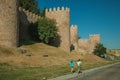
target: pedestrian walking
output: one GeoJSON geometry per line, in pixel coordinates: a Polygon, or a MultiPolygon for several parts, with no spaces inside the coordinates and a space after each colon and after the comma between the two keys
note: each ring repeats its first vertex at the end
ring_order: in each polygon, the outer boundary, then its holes
{"type": "Polygon", "coordinates": [[[74,67],[75,63],[74,60],[71,60],[70,62],[71,72],[74,73],[74,67]]]}
{"type": "Polygon", "coordinates": [[[77,62],[78,68],[78,73],[81,73],[81,63],[82,63],[80,59],[79,58],[77,62]]]}

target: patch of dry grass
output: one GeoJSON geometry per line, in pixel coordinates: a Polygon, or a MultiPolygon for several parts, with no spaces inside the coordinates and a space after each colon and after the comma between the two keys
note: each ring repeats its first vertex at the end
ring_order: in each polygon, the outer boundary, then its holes
{"type": "Polygon", "coordinates": [[[24,50],[28,51],[27,52],[23,54],[19,51],[15,49],[11,48],[4,48],[0,47],[0,53],[7,54],[3,56],[0,56],[0,63],[10,63],[8,64],[13,65],[19,67],[40,67],[38,66],[47,67],[57,65],[65,65],[69,64],[69,62],[72,58],[75,62],[76,61],[80,58],[83,62],[83,64],[94,64],[100,62],[108,62],[96,56],[91,54],[83,54],[85,55],[76,52],[74,51],[70,53],[64,51],[58,48],[46,45],[47,44],[39,43],[35,43],[37,44],[27,45],[21,46],[20,49],[24,50]],[[27,54],[30,54],[30,56],[27,56],[27,54]],[[11,54],[13,56],[10,56],[11,54]],[[9,56],[7,56],[8,54],[9,56]]]}
{"type": "MultiPolygon", "coordinates": [[[[96,67],[100,66],[109,62],[96,56],[92,54],[81,54],[77,52],[74,51],[70,53],[64,51],[58,48],[46,45],[42,43],[35,43],[37,44],[27,45],[21,46],[21,47],[16,49],[14,48],[9,48],[1,46],[0,47],[0,76],[1,80],[43,80],[43,77],[49,78],[53,78],[58,76],[65,75],[70,73],[70,68],[69,63],[72,58],[75,62],[79,59],[83,60],[82,61],[82,70],[96,67]]],[[[75,65],[75,71],[77,71],[77,65],[75,65]]]]}
{"type": "Polygon", "coordinates": [[[117,57],[120,57],[120,50],[118,49],[114,50],[107,50],[107,53],[111,55],[113,55],[117,57]]]}

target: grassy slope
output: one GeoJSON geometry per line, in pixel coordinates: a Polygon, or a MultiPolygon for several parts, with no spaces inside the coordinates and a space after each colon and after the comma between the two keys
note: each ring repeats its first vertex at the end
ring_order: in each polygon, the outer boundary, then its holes
{"type": "Polygon", "coordinates": [[[71,73],[70,72],[69,61],[72,59],[76,61],[80,58],[81,60],[82,58],[82,69],[86,69],[101,65],[101,64],[105,64],[109,62],[94,55],[83,55],[76,52],[68,53],[64,51],[54,47],[46,45],[42,43],[36,43],[38,44],[34,44],[25,46],[21,46],[20,49],[27,50],[27,53],[21,54],[20,51],[12,48],[6,48],[0,47],[0,80],[34,80],[40,80],[44,77],[52,78],[58,76],[71,73]],[[29,54],[30,56],[25,56],[29,54]],[[6,76],[8,77],[5,77],[6,76]]]}
{"type": "Polygon", "coordinates": [[[39,66],[37,67],[41,66],[44,67],[56,65],[63,65],[68,64],[71,59],[75,60],[76,62],[78,58],[79,60],[79,58],[83,60],[83,62],[88,63],[94,63],[92,64],[100,62],[106,62],[106,61],[94,55],[82,55],[76,52],[68,53],[64,51],[54,47],[46,45],[42,43],[38,43],[36,44],[25,46],[20,47],[20,49],[27,50],[27,53],[23,54],[22,55],[19,51],[15,51],[17,50],[10,48],[12,49],[6,48],[2,48],[1,46],[0,51],[4,54],[0,54],[5,56],[0,56],[3,58],[0,58],[0,62],[6,63],[10,63],[8,64],[18,66],[23,67],[21,66],[26,67],[24,66],[28,67],[26,66],[31,67],[35,67],[39,66]],[[32,56],[27,56],[25,55],[29,54],[32,56]]]}

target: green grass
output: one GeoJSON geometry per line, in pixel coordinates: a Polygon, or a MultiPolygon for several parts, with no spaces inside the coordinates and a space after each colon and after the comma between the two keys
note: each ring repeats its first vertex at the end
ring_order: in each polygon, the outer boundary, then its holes
{"type": "MultiPolygon", "coordinates": [[[[45,67],[47,68],[40,67],[36,67],[20,68],[16,68],[6,63],[0,63],[0,80],[43,80],[43,78],[48,78],[46,79],[51,78],[53,78],[58,76],[67,75],[65,74],[70,74],[70,69],[69,65],[57,66],[45,67]]],[[[84,70],[96,67],[107,64],[109,63],[98,63],[100,64],[83,64],[82,66],[82,70],[84,70]]],[[[77,67],[75,67],[75,71],[77,71],[77,67]]],[[[108,62],[110,63],[112,62],[108,62]]]]}
{"type": "MultiPolygon", "coordinates": [[[[58,65],[54,66],[49,66],[51,67],[47,66],[52,64],[52,63],[47,64],[42,67],[41,66],[37,67],[31,67],[23,66],[22,68],[14,67],[18,64],[15,63],[14,65],[11,64],[10,66],[9,58],[8,61],[6,60],[7,58],[3,59],[2,58],[16,54],[18,53],[14,52],[17,50],[12,50],[8,48],[4,48],[0,47],[0,56],[2,57],[0,57],[2,61],[0,63],[0,80],[43,80],[43,78],[47,78],[47,79],[56,77],[68,74],[70,74],[70,68],[68,62],[65,63],[65,65],[60,64],[58,67],[58,65]],[[4,61],[5,60],[7,61],[4,61]]],[[[61,60],[65,58],[68,58],[68,61],[70,56],[68,57],[67,53],[64,52],[53,47],[44,45],[45,44],[39,43],[41,44],[35,44],[27,46],[26,46],[21,47],[24,49],[24,48],[29,50],[27,51],[35,52],[33,53],[34,55],[39,57],[40,55],[49,54],[49,57],[53,57],[49,60],[54,59],[54,57],[57,57],[61,59],[57,62],[54,63],[58,63],[61,60]]],[[[96,67],[97,67],[108,64],[114,63],[117,61],[111,61],[101,60],[98,58],[99,59],[98,62],[94,61],[93,62],[93,63],[89,61],[83,60],[82,66],[82,70],[90,69],[96,67]]],[[[75,71],[77,71],[77,65],[75,68],[75,71]]],[[[75,57],[77,56],[73,57],[73,54],[72,56],[73,58],[77,58],[75,57]]],[[[33,59],[34,61],[34,57],[30,57],[33,59]]],[[[30,62],[32,61],[28,61],[28,65],[30,62]]],[[[40,58],[37,59],[41,60],[41,56],[40,58]]],[[[96,58],[94,59],[93,57],[93,60],[95,60],[97,59],[96,58]]],[[[120,59],[118,56],[117,59],[120,59]]],[[[16,56],[20,56],[19,54],[16,56]]],[[[47,59],[46,57],[43,59],[47,59]]],[[[42,63],[42,61],[40,62],[38,63],[42,63]]],[[[16,61],[15,59],[14,63],[16,61]]],[[[46,62],[43,62],[43,64],[44,63],[46,62]]],[[[37,64],[32,64],[35,65],[37,64]]],[[[89,58],[88,60],[90,60],[89,58]]],[[[13,57],[14,59],[14,56],[13,57]]]]}
{"type": "Polygon", "coordinates": [[[120,60],[120,56],[115,56],[115,60],[117,61],[118,60],[119,61],[120,60]]]}
{"type": "Polygon", "coordinates": [[[13,67],[8,64],[4,63],[1,63],[0,66],[0,80],[43,80],[44,76],[46,78],[52,78],[57,76],[66,75],[64,74],[69,74],[69,69],[70,71],[69,66],[62,67],[60,66],[54,66],[47,68],[40,67],[26,68],[17,68],[13,67]]]}

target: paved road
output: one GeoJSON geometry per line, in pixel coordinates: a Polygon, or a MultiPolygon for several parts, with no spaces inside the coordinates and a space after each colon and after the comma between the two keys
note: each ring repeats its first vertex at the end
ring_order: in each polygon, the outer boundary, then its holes
{"type": "Polygon", "coordinates": [[[83,73],[82,72],[80,76],[79,74],[76,78],[72,79],[68,79],[71,80],[120,80],[120,64],[116,64],[116,65],[108,67],[108,68],[101,69],[90,73],[89,74],[83,73]]]}

